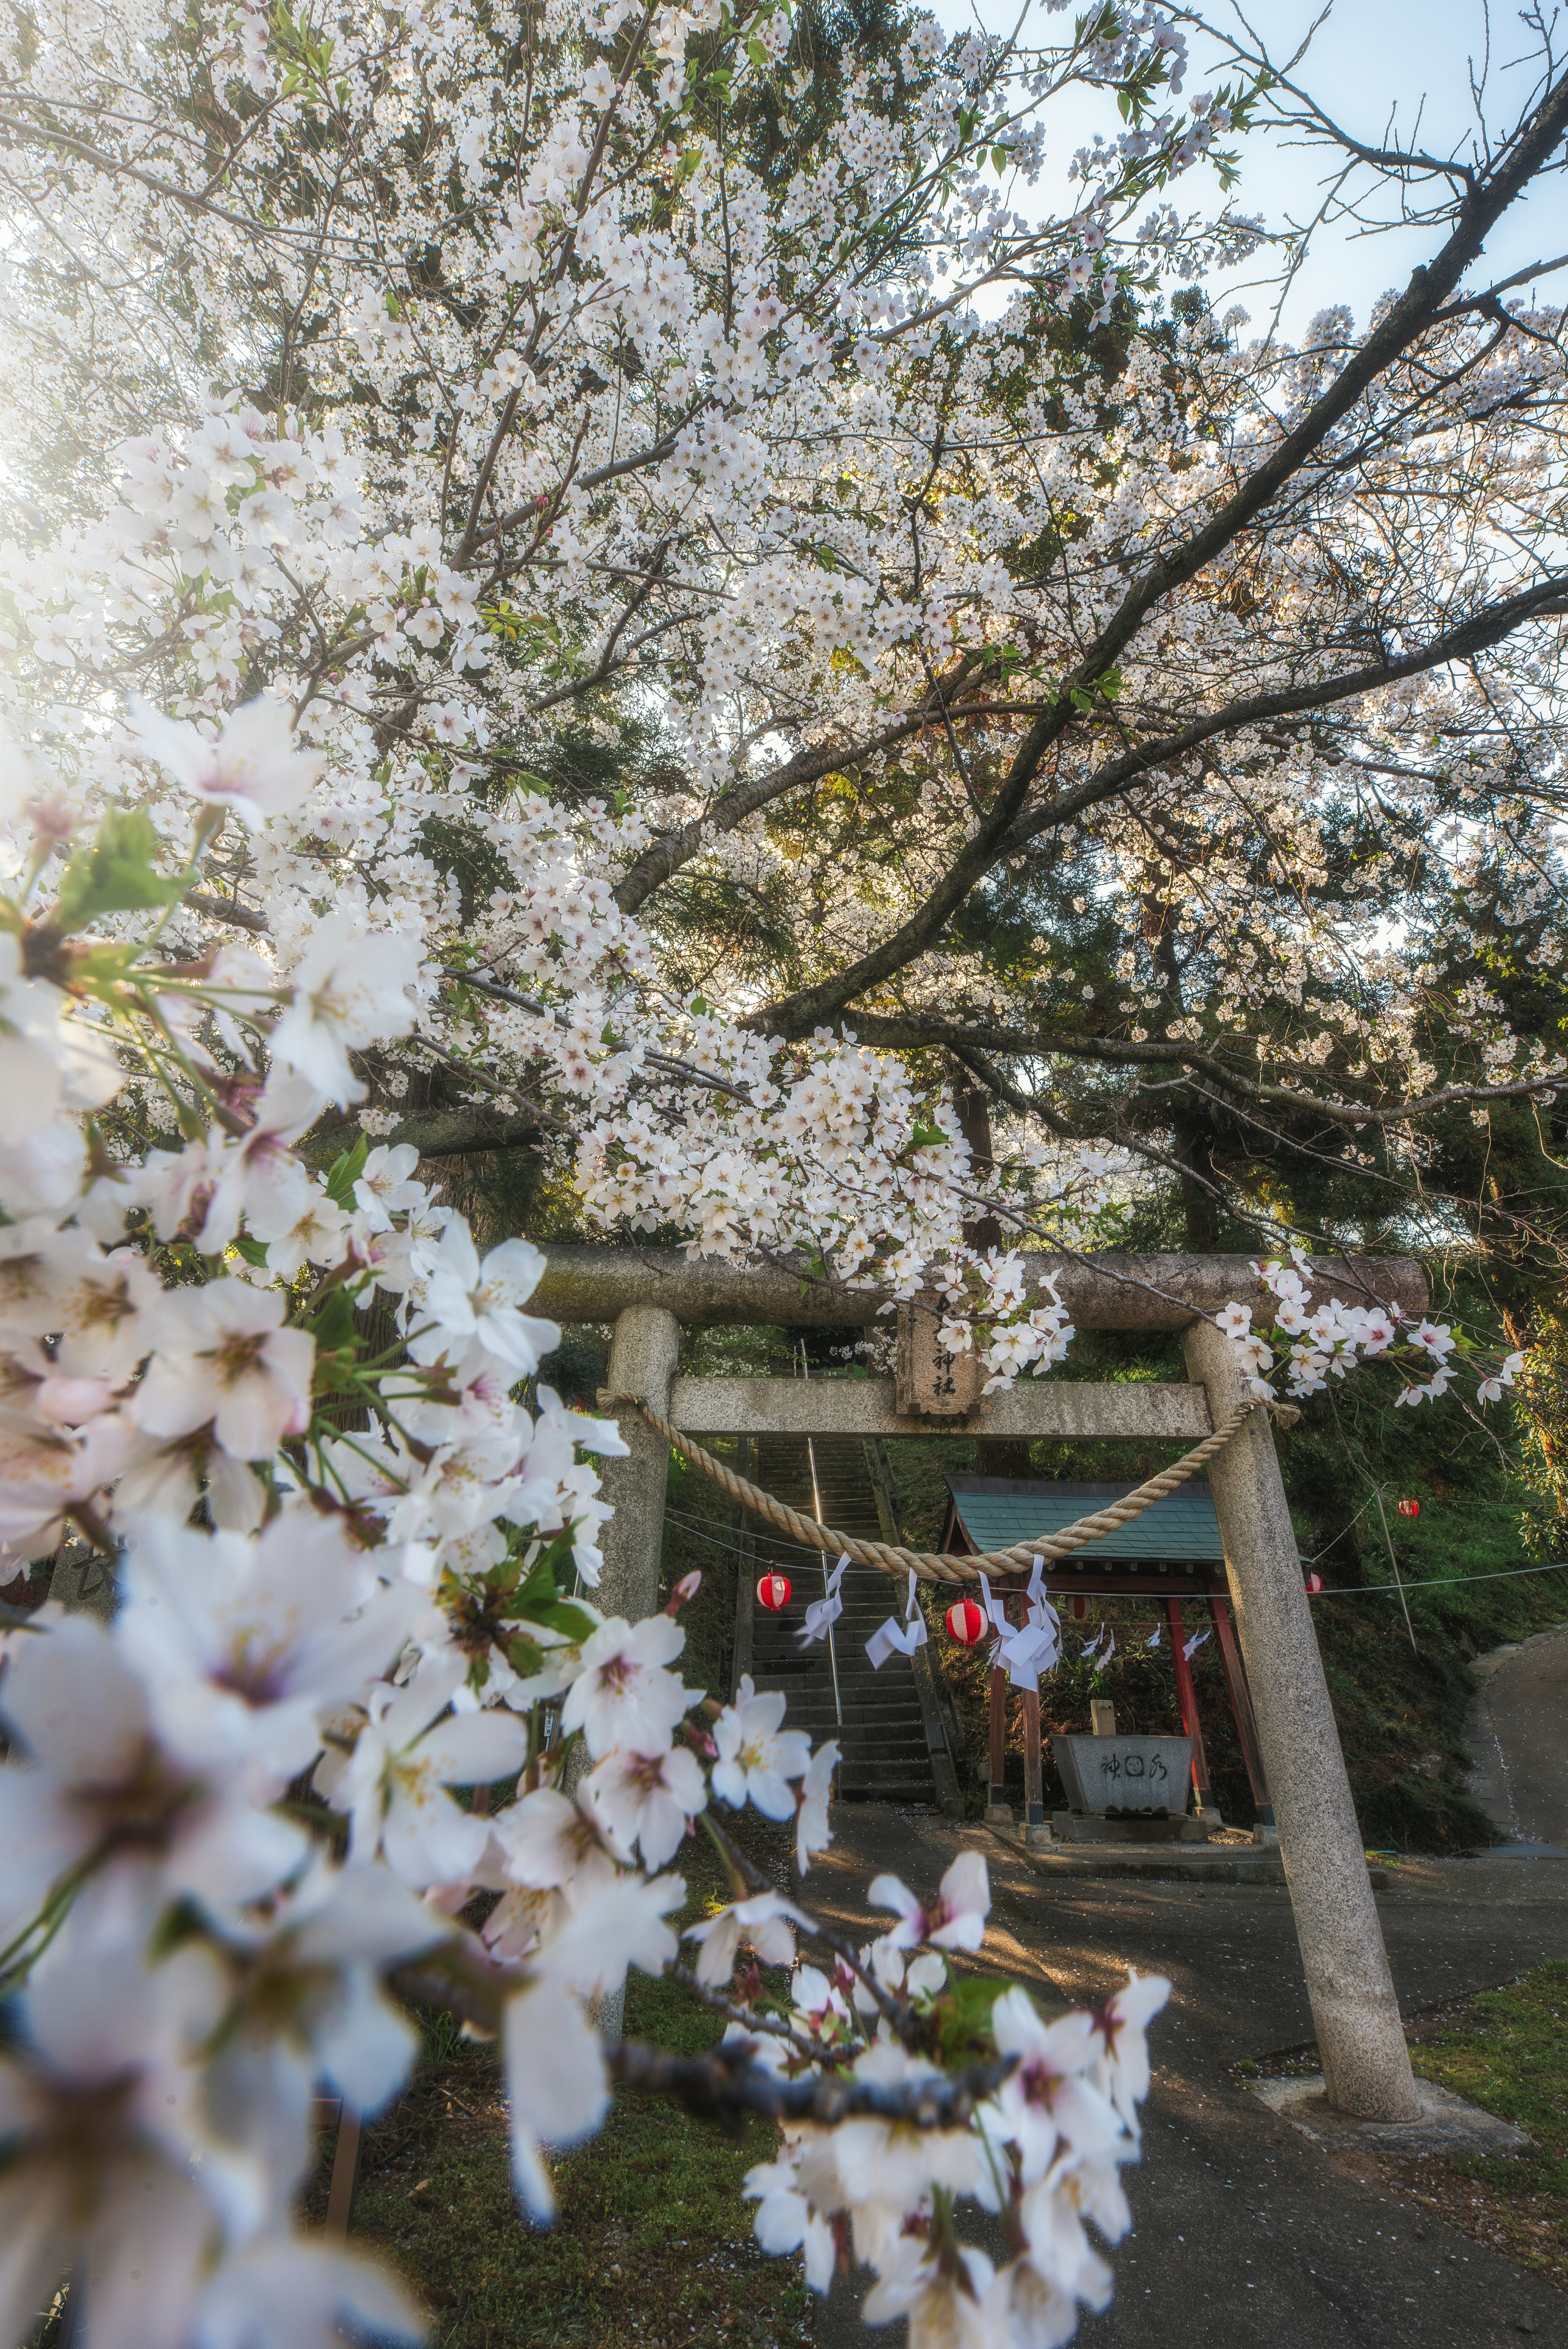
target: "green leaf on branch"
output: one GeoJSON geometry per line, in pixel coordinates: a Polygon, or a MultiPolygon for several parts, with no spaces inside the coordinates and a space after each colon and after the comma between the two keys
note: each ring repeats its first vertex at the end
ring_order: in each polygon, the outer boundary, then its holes
{"type": "Polygon", "coordinates": [[[512,1670],[521,1678],[531,1681],[543,1670],[545,1651],[539,1644],[521,1633],[509,1635],[505,1646],[507,1660],[512,1670]]]}
{"type": "Polygon", "coordinates": [[[531,1623],[578,1644],[589,1638],[595,1627],[593,1619],[582,1608],[561,1597],[556,1570],[565,1571],[570,1563],[572,1547],[571,1529],[563,1529],[553,1537],[521,1583],[506,1611],[510,1620],[531,1623]]]}
{"type": "Polygon", "coordinates": [[[315,1339],[318,1354],[352,1352],[357,1349],[353,1301],[342,1288],[335,1288],[316,1312],[304,1325],[315,1339]]]}
{"type": "Polygon", "coordinates": [[[69,934],[85,923],[111,912],[144,910],[170,905],[181,895],[185,876],[170,878],[157,871],[155,862],[162,844],[148,812],[141,809],[128,811],[108,809],[90,846],[75,852],[67,867],[54,914],[60,931],[69,934]]]}
{"type": "Polygon", "coordinates": [[[950,1969],[948,1992],[940,1998],[934,2010],[943,2055],[949,2064],[994,2054],[990,2035],[992,2008],[1007,1985],[1000,1980],[971,1976],[954,1977],[950,1969]]]}
{"type": "Polygon", "coordinates": [[[325,1188],[328,1197],[339,1207],[347,1207],[352,1200],[354,1185],[363,1172],[368,1154],[368,1139],[362,1131],[350,1149],[337,1155],[326,1175],[325,1188]]]}

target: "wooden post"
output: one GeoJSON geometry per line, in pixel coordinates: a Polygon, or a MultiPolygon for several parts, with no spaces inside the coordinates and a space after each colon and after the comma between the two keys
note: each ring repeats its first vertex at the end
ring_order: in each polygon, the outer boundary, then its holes
{"type": "Polygon", "coordinates": [[[1225,1599],[1218,1594],[1211,1594],[1208,1602],[1214,1624],[1231,1706],[1259,1820],[1265,1826],[1274,1825],[1274,1814],[1250,1697],[1225,1599]]]}
{"type": "Polygon", "coordinates": [[[339,2245],[346,2242],[350,2230],[357,2186],[363,2139],[362,2116],[341,2099],[318,2098],[313,2117],[320,2124],[329,2125],[335,2117],[336,2132],[325,2221],[326,2240],[339,2245]]]}
{"type": "Polygon", "coordinates": [[[1190,1661],[1184,1653],[1184,1630],[1180,1601],[1173,1598],[1165,1603],[1183,1732],[1192,1742],[1191,1775],[1199,1812],[1213,1808],[1202,1729],[1190,1661]]]}
{"type": "Polygon", "coordinates": [[[1005,1783],[1006,1674],[1003,1669],[994,1665],[990,1673],[989,1694],[989,1806],[994,1809],[1006,1807],[1006,1798],[1005,1783]]]}
{"type": "Polygon", "coordinates": [[[1025,1753],[1025,1822],[1027,1826],[1042,1826],[1044,1823],[1040,1707],[1037,1691],[1024,1690],[1022,1699],[1025,1753]]]}

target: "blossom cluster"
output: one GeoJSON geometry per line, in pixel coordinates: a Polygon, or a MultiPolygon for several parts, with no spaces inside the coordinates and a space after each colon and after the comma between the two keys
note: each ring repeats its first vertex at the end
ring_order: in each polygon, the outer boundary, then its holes
{"type": "MultiPolygon", "coordinates": [[[[1269,1299],[1270,1320],[1254,1330],[1254,1309],[1238,1301],[1221,1309],[1217,1325],[1232,1339],[1238,1363],[1248,1375],[1250,1390],[1261,1400],[1275,1392],[1266,1378],[1282,1358],[1289,1395],[1304,1399],[1325,1390],[1330,1378],[1345,1379],[1358,1363],[1389,1357],[1404,1376],[1394,1407],[1411,1406],[1442,1398],[1456,1375],[1451,1355],[1470,1349],[1449,1324],[1424,1318],[1411,1324],[1397,1302],[1387,1307],[1349,1305],[1336,1297],[1313,1305],[1311,1257],[1300,1250],[1252,1267],[1269,1299]]],[[[1522,1353],[1511,1353],[1477,1382],[1481,1402],[1497,1402],[1525,1366],[1522,1353]]]]}
{"type": "MultiPolygon", "coordinates": [[[[913,582],[900,542],[821,507],[822,464],[894,418],[900,378],[956,326],[973,398],[985,372],[970,294],[995,274],[1038,265],[1063,291],[1088,238],[1109,290],[1137,252],[1132,207],[1187,165],[1181,126],[1149,112],[1182,54],[1169,18],[1145,8],[1109,40],[1083,34],[1051,50],[946,41],[931,19],[912,18],[897,69],[852,68],[831,131],[783,182],[724,160],[701,125],[720,80],[737,107],[791,96],[789,18],[780,8],[547,11],[527,71],[526,134],[493,99],[498,67],[487,36],[445,5],[402,12],[390,27],[338,16],[319,40],[250,15],[213,39],[210,74],[243,119],[225,212],[185,202],[184,91],[167,81],[149,7],[59,20],[26,68],[37,103],[71,109],[115,56],[141,138],[132,175],[103,150],[119,233],[66,234],[83,305],[61,340],[48,262],[17,247],[16,376],[33,388],[7,416],[18,469],[48,473],[35,419],[65,394],[78,324],[95,316],[93,380],[123,371],[149,428],[126,440],[119,406],[69,394],[76,440],[98,443],[60,530],[0,554],[0,608],[17,731],[52,761],[0,819],[26,813],[35,781],[66,823],[135,807],[174,863],[191,797],[232,819],[204,858],[211,885],[174,905],[165,939],[193,961],[225,938],[302,1004],[375,977],[410,1005],[370,1055],[348,1021],[305,1073],[377,1136],[396,1130],[410,1080],[431,1071],[467,1105],[532,1102],[593,1215],[627,1230],[674,1223],[710,1252],[789,1254],[902,1297],[962,1270],[994,1374],[1051,1360],[1052,1326],[999,1308],[954,1187],[975,1175],[944,1086],[835,1030],[782,1040],[668,983],[629,885],[639,863],[717,791],[749,787],[763,695],[788,675],[834,730],[854,731],[886,681],[902,692],[1012,608],[1008,566],[962,501],[929,523],[913,582]],[[326,122],[356,163],[337,177],[287,396],[267,402],[191,371],[119,243],[160,242],[178,215],[190,299],[261,381],[272,306],[295,260],[235,230],[235,209],[326,122]],[[1121,90],[1141,144],[1098,166],[1079,215],[1029,222],[999,198],[998,170],[1034,176],[1040,110],[1087,79],[1121,90]],[[563,799],[544,787],[567,727],[622,740],[648,688],[678,787],[647,800],[563,799]],[[448,298],[433,303],[383,239],[388,210],[411,225],[455,179],[470,224],[444,252],[448,298]],[[896,274],[865,243],[867,204],[922,222],[896,274]],[[433,71],[465,99],[427,119],[419,94],[433,71]],[[322,954],[325,907],[356,969],[322,954]]],[[[1053,1239],[1093,1237],[1104,1185],[1071,1155],[1054,1184],[1017,1151],[981,1187],[1011,1187],[1053,1239]]],[[[738,878],[772,849],[724,823],[711,840],[738,878]]],[[[930,437],[913,412],[888,444],[887,492],[930,437]]]]}
{"type": "MultiPolygon", "coordinates": [[[[787,2125],[779,2158],[751,2171],[746,2190],[759,2202],[756,2231],[765,2250],[802,2250],[809,2282],[826,2290],[847,2231],[857,2257],[876,2271],[863,2310],[871,2324],[907,2317],[911,2340],[996,2349],[1018,2341],[1061,2343],[1076,2329],[1078,2302],[1099,2309],[1110,2299],[1111,2275],[1087,2230],[1115,2244],[1132,2223],[1118,2172],[1138,2150],[1137,2106],[1149,2089],[1145,2030],[1170,1993],[1162,1977],[1136,1977],[1095,2016],[1081,2012],[1046,2023],[1024,1990],[994,1985],[981,2040],[1006,2071],[1001,2085],[978,2106],[970,2127],[941,2130],[932,2141],[875,2115],[834,2127],[787,2125]],[[1013,2254],[1001,2265],[956,2234],[954,2209],[965,2197],[1004,2220],[1013,2254]],[[923,2217],[912,2226],[908,2208],[918,2193],[923,2217]]],[[[913,2089],[938,2077],[936,2066],[887,2033],[884,2010],[890,2000],[934,2023],[952,2011],[954,1982],[946,1953],[979,1948],[988,1900],[984,1859],[966,1854],[950,1867],[929,1912],[895,1877],[878,1878],[871,1899],[897,1913],[891,1930],[858,1952],[859,1971],[799,1964],[792,1979],[786,2034],[769,2044],[772,2061],[785,2066],[799,2044],[831,2050],[851,2079],[913,2089]]]]}
{"type": "MultiPolygon", "coordinates": [[[[676,1228],[707,1252],[789,1258],[894,1298],[939,1291],[1000,1381],[1057,1359],[1066,1325],[964,1233],[997,1203],[1047,1248],[1102,1245],[1125,1159],[1009,1133],[988,1167],[973,1164],[940,1071],[809,1008],[813,989],[917,912],[976,823],[976,777],[1001,769],[1026,713],[998,715],[993,672],[1049,704],[1127,577],[1213,515],[1248,450],[1309,404],[1340,331],[1327,319],[1303,351],[1206,350],[1202,417],[1173,388],[1165,343],[1129,346],[1111,431],[1094,383],[1041,354],[1040,309],[1095,288],[1102,321],[1159,252],[1199,267],[1238,250],[1238,222],[1136,224],[1246,102],[1215,89],[1161,113],[1189,67],[1181,26],[1152,5],[1089,22],[1047,47],[944,35],[916,16],[892,58],[851,61],[830,109],[775,171],[715,134],[713,110],[814,105],[780,6],[544,9],[511,64],[451,5],[300,26],[248,11],[202,29],[203,112],[159,34],[160,3],[49,11],[16,67],[21,119],[77,120],[95,158],[67,187],[19,129],[0,156],[16,221],[0,406],[9,468],[53,499],[34,543],[0,549],[0,626],[19,754],[0,812],[18,873],[42,802],[61,838],[135,811],[156,848],[139,900],[106,912],[108,936],[167,887],[164,944],[177,958],[226,957],[226,985],[294,990],[275,1053],[382,1138],[426,1080],[471,1120],[528,1124],[606,1228],[676,1228]],[[779,1019],[748,973],[716,1002],[682,983],[656,892],[682,874],[721,898],[815,907],[779,1019]],[[1117,92],[1125,130],[1080,157],[1071,216],[1024,216],[1050,114],[1087,84],[1117,92]],[[842,769],[913,796],[896,864],[849,825],[814,833],[810,794],[842,769]],[[315,238],[308,298],[273,188],[324,137],[343,167],[299,191],[315,238]],[[1018,550],[1054,541],[1061,511],[1077,513],[1072,584],[1032,576],[1018,550]],[[191,798],[207,811],[203,888],[173,891],[191,798]],[[136,256],[177,246],[184,310],[177,319],[136,256]],[[200,140],[232,132],[215,206],[200,140]],[[379,989],[407,1008],[371,1039],[362,1005],[379,989]],[[93,113],[105,70],[123,91],[126,127],[93,113]],[[50,432],[64,416],[81,460],[63,477],[50,432]],[[603,753],[603,788],[583,789],[578,761],[603,753]],[[1019,382],[999,439],[997,385],[1019,382]],[[969,743],[946,772],[934,742],[969,743]]],[[[1093,853],[1120,893],[1145,896],[1151,837],[1195,843],[1157,879],[1180,929],[1226,947],[1210,1000],[1177,999],[1140,944],[1165,934],[1147,903],[1099,1021],[1204,1050],[1235,1019],[1290,1016],[1327,954],[1357,968],[1355,1017],[1304,1041],[1307,1072],[1342,1083],[1396,1064],[1422,1082],[1415,993],[1343,905],[1284,928],[1263,922],[1247,844],[1263,830],[1310,881],[1324,858],[1325,811],[1290,758],[1243,728],[1212,786],[1178,776],[1172,823],[1101,809],[1093,853]]],[[[1356,411],[1357,494],[1406,514],[1457,471],[1485,507],[1523,514],[1535,458],[1494,422],[1555,380],[1548,342],[1488,331],[1442,435],[1410,437],[1399,381],[1356,411]]],[[[1242,640],[1228,561],[1191,586],[1095,689],[1138,709],[1211,707],[1241,668],[1262,688],[1318,656],[1242,640]]],[[[1248,596],[1309,612],[1334,605],[1345,563],[1293,530],[1250,556],[1248,596]]],[[[1492,1078],[1540,1076],[1486,990],[1471,984],[1462,1025],[1492,1078]]],[[[965,960],[934,939],[910,971],[903,1007],[918,1019],[945,1007],[965,960]]],[[[1409,683],[1388,723],[1465,732],[1450,686],[1409,683]]],[[[57,1128],[28,1146],[39,1210],[69,1193],[72,1147],[57,1128]]],[[[63,1110],[93,1106],[86,1066],[53,1082],[63,1110]]],[[[1506,851],[1522,874],[1547,851],[1514,830],[1506,851]]]]}

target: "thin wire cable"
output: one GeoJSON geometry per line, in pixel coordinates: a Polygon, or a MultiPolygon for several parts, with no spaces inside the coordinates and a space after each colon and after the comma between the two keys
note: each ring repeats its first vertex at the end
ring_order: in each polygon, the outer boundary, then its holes
{"type": "MultiPolygon", "coordinates": [[[[765,1526],[759,1534],[749,1535],[747,1544],[729,1543],[725,1546],[736,1548],[738,1554],[761,1556],[765,1553],[757,1545],[770,1540],[779,1556],[788,1555],[789,1562],[798,1566],[799,1562],[798,1553],[803,1547],[811,1552],[815,1547],[789,1542],[781,1536],[773,1536],[765,1526]]],[[[665,1516],[676,1524],[691,1529],[702,1529],[713,1525],[730,1521],[685,1512],[666,1503],[665,1516]]]]}
{"type": "Polygon", "coordinates": [[[1376,1586],[1343,1586],[1335,1589],[1326,1588],[1308,1595],[1313,1600],[1346,1596],[1362,1596],[1388,1591],[1447,1587],[1450,1584],[1468,1583],[1486,1579],[1516,1578],[1539,1573],[1568,1571],[1568,1561],[1518,1569],[1495,1570],[1482,1574],[1433,1578],[1418,1582],[1405,1581],[1376,1586]]]}
{"type": "Polygon", "coordinates": [[[1376,1489],[1375,1494],[1381,1527],[1394,1578],[1394,1587],[1398,1588],[1412,1652],[1418,1652],[1412,1624],[1397,1559],[1387,1523],[1382,1496],[1383,1488],[1380,1484],[1376,1489]]]}
{"type": "Polygon", "coordinates": [[[801,1558],[795,1552],[799,1546],[791,1546],[791,1554],[786,1555],[781,1551],[771,1557],[754,1544],[729,1543],[707,1531],[704,1520],[683,1517],[666,1506],[666,1518],[674,1521],[679,1531],[742,1557],[751,1559],[760,1567],[769,1568],[793,1566],[799,1569],[801,1558]]]}
{"type": "Polygon", "coordinates": [[[1315,1566],[1353,1529],[1362,1515],[1373,1506],[1373,1501],[1377,1496],[1375,1493],[1367,1498],[1351,1520],[1336,1533],[1320,1551],[1309,1558],[1302,1558],[1303,1565],[1315,1566]]]}

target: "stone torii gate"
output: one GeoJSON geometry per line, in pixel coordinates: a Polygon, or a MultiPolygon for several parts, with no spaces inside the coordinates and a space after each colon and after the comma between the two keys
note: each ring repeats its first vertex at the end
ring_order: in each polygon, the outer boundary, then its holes
{"type": "MultiPolygon", "coordinates": [[[[1267,1413],[1256,1410],[1210,1464],[1231,1598],[1265,1767],[1329,2102],[1357,2117],[1397,2122],[1420,2114],[1267,1413]]],[[[912,1410],[904,1381],[677,1377],[678,1328],[738,1323],[803,1328],[864,1323],[872,1301],[868,1293],[803,1281],[784,1269],[744,1269],[663,1248],[546,1247],[547,1271],[530,1305],[557,1321],[614,1323],[607,1396],[633,1394],[689,1434],[929,1436],[934,1419],[912,1410]]],[[[995,1437],[1201,1442],[1247,1398],[1231,1342],[1208,1316],[1256,1292],[1252,1263],[1243,1257],[1107,1257],[1077,1260],[1026,1257],[1031,1284],[1048,1272],[1076,1327],[1180,1332],[1188,1368],[1187,1383],[1023,1381],[978,1413],[945,1406],[942,1433],[995,1437]]],[[[622,1416],[630,1457],[603,1464],[603,1486],[617,1513],[603,1532],[602,1609],[636,1621],[657,1609],[668,1446],[638,1415],[622,1416]]],[[[1407,1260],[1314,1260],[1313,1301],[1392,1304],[1418,1316],[1429,1303],[1424,1272],[1407,1260]]]]}

